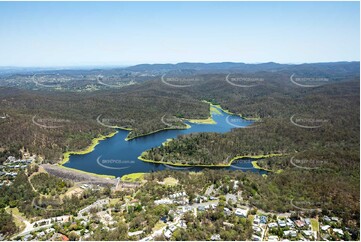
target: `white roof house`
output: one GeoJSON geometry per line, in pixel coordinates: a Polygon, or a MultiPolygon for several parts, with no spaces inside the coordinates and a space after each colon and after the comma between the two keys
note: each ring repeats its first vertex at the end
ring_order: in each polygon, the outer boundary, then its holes
{"type": "Polygon", "coordinates": [[[172,232],[170,230],[166,230],[164,234],[164,236],[168,239],[172,236],[172,232]]]}
{"type": "Polygon", "coordinates": [[[172,204],[173,202],[173,200],[167,199],[161,199],[160,200],[156,200],[153,202],[157,205],[164,204],[172,204]]]}
{"type": "Polygon", "coordinates": [[[325,226],[321,226],[321,230],[323,231],[327,231],[330,227],[329,225],[323,225],[325,226]]]}
{"type": "Polygon", "coordinates": [[[302,233],[307,237],[313,237],[314,234],[312,230],[302,230],[302,233]]]}
{"type": "Polygon", "coordinates": [[[278,220],[278,225],[281,227],[286,227],[286,222],[283,220],[278,220]]]}
{"type": "Polygon", "coordinates": [[[287,236],[296,237],[297,235],[297,231],[293,230],[286,230],[288,231],[284,231],[284,235],[287,236]]]}
{"type": "Polygon", "coordinates": [[[248,213],[248,211],[250,210],[246,209],[237,208],[235,212],[235,215],[243,217],[247,217],[248,213]]]}
{"type": "Polygon", "coordinates": [[[169,229],[172,233],[173,232],[177,229],[177,227],[173,225],[172,226],[171,225],[169,229]]]}
{"type": "Polygon", "coordinates": [[[278,227],[278,224],[274,222],[273,223],[269,223],[268,226],[270,228],[278,227]]]}
{"type": "Polygon", "coordinates": [[[278,239],[279,241],[278,236],[272,235],[268,237],[268,241],[278,241],[278,239]]]}
{"type": "Polygon", "coordinates": [[[337,228],[333,229],[333,233],[334,232],[338,234],[343,236],[344,234],[343,230],[342,229],[338,229],[337,228]]]}

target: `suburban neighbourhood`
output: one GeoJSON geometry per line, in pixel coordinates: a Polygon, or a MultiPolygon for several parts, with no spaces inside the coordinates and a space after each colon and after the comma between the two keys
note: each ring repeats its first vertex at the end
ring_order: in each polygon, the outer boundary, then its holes
{"type": "MultiPolygon", "coordinates": [[[[122,182],[120,178],[110,187],[107,183],[94,184],[84,181],[75,181],[62,196],[74,196],[79,198],[88,193],[103,193],[106,189],[109,195],[95,201],[87,206],[78,208],[76,214],[63,214],[59,216],[27,220],[24,215],[13,208],[7,208],[7,212],[13,214],[21,228],[11,239],[28,241],[33,240],[49,240],[56,241],[79,240],[91,240],[96,232],[103,231],[113,231],[119,228],[119,222],[124,223],[124,228],[128,227],[125,235],[127,239],[132,240],[150,241],[157,240],[177,240],[179,231],[187,231],[188,227],[192,226],[190,218],[199,218],[207,214],[218,213],[224,218],[222,227],[232,229],[239,225],[232,222],[242,220],[251,227],[251,241],[274,241],[301,240],[305,241],[326,240],[343,240],[349,238],[350,232],[339,217],[333,216],[315,216],[311,217],[312,211],[304,211],[296,209],[287,213],[278,213],[263,211],[258,209],[242,197],[241,183],[236,180],[230,180],[231,187],[226,194],[222,192],[222,186],[217,186],[213,184],[203,188],[204,193],[190,196],[186,191],[181,189],[176,179],[170,176],[161,181],[157,181],[157,185],[167,190],[177,192],[165,192],[163,196],[144,207],[137,195],[142,187],[146,185],[147,181],[141,178],[136,179],[135,186],[131,186],[129,181],[125,187],[118,184],[122,182]],[[149,206],[156,208],[162,208],[162,212],[152,229],[142,228],[142,223],[135,229],[130,228],[131,220],[127,221],[126,217],[134,212],[145,213],[149,206]],[[116,193],[124,195],[114,197],[116,193]]],[[[3,171],[2,182],[5,186],[10,186],[15,176],[8,175],[21,170],[25,171],[36,165],[36,157],[26,154],[27,159],[17,159],[10,155],[2,167],[3,171]]],[[[57,210],[54,203],[48,205],[33,203],[33,209],[53,212],[57,210]]],[[[225,240],[220,233],[209,234],[207,240],[216,241],[225,240]]],[[[47,173],[43,170],[34,174],[47,173]]],[[[3,239],[5,235],[1,235],[3,239]]]]}

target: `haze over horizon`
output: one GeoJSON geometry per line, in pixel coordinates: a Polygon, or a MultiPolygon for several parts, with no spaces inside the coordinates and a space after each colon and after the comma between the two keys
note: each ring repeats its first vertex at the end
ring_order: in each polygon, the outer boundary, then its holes
{"type": "Polygon", "coordinates": [[[137,63],[126,65],[118,64],[120,65],[114,64],[103,64],[75,65],[64,65],[42,66],[0,66],[0,68],[4,69],[8,68],[9,69],[15,68],[13,69],[23,69],[21,68],[28,69],[48,69],[61,68],[66,69],[77,68],[81,69],[104,68],[125,68],[134,66],[139,65],[166,65],[170,64],[171,65],[175,65],[184,63],[197,64],[206,64],[229,63],[234,63],[252,65],[272,63],[284,65],[294,65],[311,64],[334,63],[339,63],[346,62],[350,63],[355,62],[361,62],[359,61],[333,61],[327,62],[329,61],[319,62],[313,62],[291,63],[282,63],[270,61],[271,62],[256,62],[252,63],[240,62],[231,62],[227,61],[217,62],[191,62],[184,61],[180,62],[176,62],[170,63],[172,62],[164,63],[157,62],[153,63],[137,63]]]}
{"type": "Polygon", "coordinates": [[[155,64],[189,62],[213,63],[218,62],[240,62],[252,64],[271,62],[290,64],[348,61],[360,61],[360,23],[359,2],[225,2],[158,2],[154,3],[138,2],[33,2],[16,3],[0,2],[0,32],[1,40],[0,51],[2,55],[0,66],[27,67],[118,66],[127,66],[146,63],[155,64]]]}

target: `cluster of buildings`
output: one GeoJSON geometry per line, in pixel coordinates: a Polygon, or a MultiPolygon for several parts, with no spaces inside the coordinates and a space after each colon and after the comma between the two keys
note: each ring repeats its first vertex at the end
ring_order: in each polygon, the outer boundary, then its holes
{"type": "Polygon", "coordinates": [[[329,240],[332,238],[330,237],[335,237],[340,240],[345,239],[345,235],[347,231],[348,228],[346,227],[344,231],[341,227],[342,223],[342,222],[340,218],[336,217],[323,216],[320,222],[320,237],[324,240],[329,240]]]}
{"type": "Polygon", "coordinates": [[[180,220],[176,225],[172,225],[168,227],[169,228],[164,231],[164,235],[166,239],[170,239],[172,235],[177,228],[182,228],[186,229],[187,227],[187,226],[184,220],[180,220]]]}
{"type": "Polygon", "coordinates": [[[105,199],[99,200],[88,206],[82,209],[78,212],[78,217],[80,217],[84,216],[85,213],[89,214],[89,212],[93,209],[101,209],[104,205],[108,205],[109,203],[109,198],[107,198],[105,199]]]}
{"type": "MultiPolygon", "coordinates": [[[[29,228],[24,232],[18,235],[23,240],[28,241],[33,240],[40,241],[38,240],[61,241],[67,241],[70,239],[68,237],[60,233],[54,229],[54,225],[57,224],[71,223],[70,227],[77,228],[77,223],[84,228],[90,223],[89,215],[85,216],[85,213],[89,213],[94,208],[100,210],[96,214],[99,218],[99,222],[104,225],[103,229],[108,230],[112,230],[108,227],[116,223],[111,215],[107,211],[103,211],[103,208],[109,204],[109,199],[103,199],[99,200],[92,204],[79,211],[78,216],[74,217],[67,215],[45,219],[39,220],[31,224],[29,228]]],[[[88,229],[77,230],[73,230],[70,232],[77,234],[79,238],[88,239],[94,233],[88,229]]]]}
{"type": "Polygon", "coordinates": [[[157,205],[166,204],[171,204],[184,205],[189,204],[189,200],[187,194],[183,191],[184,192],[180,192],[169,195],[168,197],[157,200],[156,200],[153,202],[157,205]]]}
{"type": "Polygon", "coordinates": [[[4,186],[8,186],[12,184],[12,182],[18,174],[20,170],[25,170],[34,160],[33,156],[26,159],[17,159],[13,156],[9,156],[5,162],[1,165],[0,166],[0,187],[4,186]]]}
{"type": "Polygon", "coordinates": [[[269,241],[274,241],[287,239],[306,240],[317,240],[317,230],[312,230],[311,219],[309,218],[292,219],[288,217],[279,217],[278,219],[271,222],[267,224],[268,232],[267,236],[269,241]]]}
{"type": "MultiPolygon", "coordinates": [[[[223,210],[224,216],[229,216],[234,215],[242,218],[246,218],[252,221],[252,241],[278,241],[301,240],[305,241],[324,240],[345,239],[345,227],[342,227],[342,221],[337,217],[331,217],[325,216],[320,219],[320,223],[318,218],[298,217],[292,216],[288,213],[284,214],[264,213],[266,214],[255,214],[250,212],[251,208],[245,205],[235,204],[231,206],[225,206],[223,210]]],[[[155,237],[161,234],[168,240],[171,240],[173,234],[179,228],[187,229],[187,225],[183,217],[184,213],[191,212],[197,217],[197,213],[209,210],[215,210],[219,205],[219,200],[217,195],[213,196],[197,196],[193,204],[189,204],[189,198],[185,192],[178,192],[153,202],[157,205],[162,204],[174,204],[178,205],[176,209],[174,208],[169,211],[168,216],[161,217],[160,220],[165,223],[164,227],[140,241],[147,241],[154,240],[155,237]]],[[[84,229],[71,231],[77,233],[80,239],[89,239],[93,233],[94,228],[85,229],[89,227],[90,219],[90,213],[95,212],[103,229],[107,231],[113,230],[115,222],[111,214],[111,208],[109,208],[110,200],[107,198],[95,202],[79,211],[76,217],[76,221],[82,225],[84,229]]],[[[23,236],[22,240],[41,240],[45,238],[49,240],[58,239],[66,240],[62,234],[57,233],[53,227],[54,223],[63,223],[69,221],[69,216],[64,216],[53,218],[40,220],[32,224],[34,231],[23,236]]],[[[210,238],[211,241],[223,240],[219,234],[213,234],[210,238]]],[[[141,230],[132,233],[128,232],[128,236],[138,236],[146,231],[141,230]]],[[[227,194],[226,198],[239,202],[238,196],[229,196],[227,194]]],[[[229,227],[234,227],[235,225],[227,221],[222,224],[229,227]]],[[[93,186],[85,184],[80,188],[88,189],[93,186]]],[[[121,205],[122,209],[128,209],[129,203],[121,205]]],[[[137,202],[136,200],[130,204],[137,202]]]]}

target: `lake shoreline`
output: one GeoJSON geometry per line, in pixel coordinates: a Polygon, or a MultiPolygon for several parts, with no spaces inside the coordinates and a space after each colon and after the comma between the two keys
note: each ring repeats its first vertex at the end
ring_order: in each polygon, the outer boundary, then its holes
{"type": "Polygon", "coordinates": [[[207,103],[214,106],[215,107],[220,109],[224,112],[230,115],[236,115],[240,117],[245,120],[250,121],[257,121],[261,120],[261,118],[251,117],[246,117],[240,114],[237,114],[230,111],[222,108],[220,104],[212,104],[211,102],[207,101],[204,100],[203,102],[207,103]]]}
{"type": "MultiPolygon", "coordinates": [[[[269,158],[272,157],[281,156],[284,154],[273,154],[275,153],[264,155],[248,155],[236,156],[230,160],[227,164],[214,164],[206,165],[198,164],[194,165],[188,164],[178,163],[174,163],[163,161],[156,161],[144,158],[143,155],[147,153],[145,150],[138,158],[139,160],[150,163],[168,165],[178,167],[202,167],[217,168],[221,168],[230,167],[235,160],[244,159],[244,158],[255,159],[269,158]]],[[[274,172],[271,170],[265,169],[259,166],[256,162],[257,161],[253,161],[252,164],[255,169],[264,170],[270,172],[274,172]]]]}
{"type": "MultiPolygon", "coordinates": [[[[210,116],[206,119],[187,119],[181,118],[182,122],[188,122],[196,124],[217,124],[213,118],[212,117],[212,106],[216,106],[206,101],[202,101],[210,104],[210,112],[209,110],[210,116]]],[[[136,138],[142,137],[156,133],[161,131],[172,130],[179,130],[188,129],[192,127],[189,124],[185,123],[183,124],[187,125],[183,128],[176,128],[168,127],[161,129],[156,130],[146,134],[140,135],[133,137],[129,138],[129,134],[132,132],[130,130],[130,132],[126,138],[124,139],[127,141],[129,141],[136,138]]],[[[223,111],[224,111],[221,107],[220,109],[223,111]]]]}
{"type": "MultiPolygon", "coordinates": [[[[146,136],[157,133],[162,131],[171,130],[177,130],[188,129],[192,127],[190,124],[186,123],[184,128],[176,127],[167,127],[162,129],[156,130],[146,134],[140,135],[130,138],[129,137],[133,129],[131,128],[126,128],[115,126],[113,128],[118,130],[107,135],[102,135],[99,137],[93,138],[90,145],[83,150],[75,151],[69,151],[64,153],[62,161],[57,164],[63,168],[75,171],[79,171],[87,174],[96,176],[101,177],[113,178],[114,176],[103,175],[84,171],[79,169],[71,168],[64,166],[70,159],[70,155],[84,155],[93,152],[95,148],[101,141],[112,137],[118,133],[120,129],[121,130],[130,131],[124,141],[130,141],[130,140],[146,136]]],[[[137,158],[141,161],[149,163],[158,164],[168,165],[182,167],[222,168],[226,168],[231,166],[232,162],[238,159],[249,158],[253,159],[270,157],[277,154],[264,155],[248,156],[237,156],[231,159],[228,163],[224,164],[216,164],[212,165],[204,164],[196,164],[196,165],[177,163],[172,163],[160,161],[149,160],[144,158],[143,156],[144,152],[137,158]]],[[[220,105],[216,105],[206,101],[201,101],[203,102],[209,104],[209,112],[210,116],[206,119],[180,119],[184,122],[186,122],[198,124],[217,124],[212,115],[216,115],[221,112],[218,110],[220,110],[227,114],[232,115],[237,115],[227,110],[223,109],[220,105]]],[[[262,170],[266,170],[261,168],[257,167],[253,164],[254,168],[262,170]]],[[[166,140],[165,144],[170,141],[166,140]]],[[[247,119],[242,117],[242,119],[247,119]]]]}
{"type": "Polygon", "coordinates": [[[83,150],[75,151],[69,151],[64,153],[62,161],[57,164],[63,166],[63,165],[68,162],[71,155],[83,155],[92,152],[99,143],[99,142],[112,137],[118,133],[118,130],[107,135],[102,135],[99,137],[93,138],[90,145],[84,149],[83,150]]]}
{"type": "Polygon", "coordinates": [[[169,130],[182,130],[191,128],[191,126],[187,124],[186,125],[184,128],[170,128],[172,127],[167,128],[159,129],[146,134],[140,135],[133,137],[129,138],[130,131],[129,133],[125,139],[125,141],[129,141],[137,138],[146,136],[159,132],[169,130]]]}

